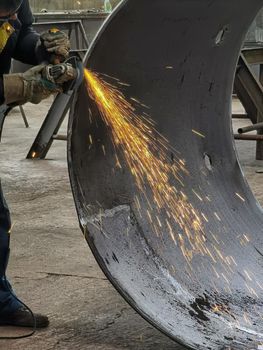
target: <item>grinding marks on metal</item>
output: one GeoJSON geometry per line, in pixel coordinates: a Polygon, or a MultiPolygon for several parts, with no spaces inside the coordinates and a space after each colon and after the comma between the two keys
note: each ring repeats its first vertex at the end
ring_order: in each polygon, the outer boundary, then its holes
{"type": "MultiPolygon", "coordinates": [[[[244,179],[236,154],[231,127],[231,97],[235,70],[244,36],[255,16],[263,4],[263,0],[150,0],[132,0],[122,2],[104,25],[91,46],[86,62],[88,87],[84,82],[76,98],[74,109],[70,115],[68,152],[71,183],[81,226],[88,242],[101,268],[118,291],[146,320],[177,342],[194,349],[260,349],[263,343],[263,276],[263,212],[244,179]],[[139,144],[146,163],[140,162],[138,149],[132,147],[129,155],[120,135],[119,123],[121,114],[116,111],[116,126],[110,114],[115,108],[118,92],[124,118],[131,116],[130,130],[137,137],[142,130],[137,117],[142,117],[149,132],[139,144]],[[156,172],[161,169],[167,170],[160,185],[156,184],[156,172]],[[131,167],[131,162],[135,166],[150,170],[150,175],[131,167]],[[106,96],[110,97],[103,107],[96,102],[106,96]],[[152,167],[148,167],[147,151],[151,155],[152,167]],[[166,148],[167,158],[161,158],[166,148]],[[138,181],[138,173],[143,175],[138,181]]],[[[132,138],[127,137],[128,146],[132,143],[132,138]]]]}

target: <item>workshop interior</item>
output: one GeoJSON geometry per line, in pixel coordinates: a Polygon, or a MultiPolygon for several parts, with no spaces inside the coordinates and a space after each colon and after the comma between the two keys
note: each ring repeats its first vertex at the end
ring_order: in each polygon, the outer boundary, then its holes
{"type": "Polygon", "coordinates": [[[263,59],[263,0],[247,0],[0,0],[0,308],[0,349],[20,350],[68,350],[184,350],[188,349],[213,350],[263,350],[263,59]]]}

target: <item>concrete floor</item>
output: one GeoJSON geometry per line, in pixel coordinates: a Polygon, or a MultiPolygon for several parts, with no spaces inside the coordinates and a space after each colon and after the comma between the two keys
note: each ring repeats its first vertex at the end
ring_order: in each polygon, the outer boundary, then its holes
{"type": "MultiPolygon", "coordinates": [[[[38,332],[34,337],[23,340],[0,340],[0,349],[33,350],[69,349],[80,350],[120,350],[124,349],[135,350],[176,350],[183,349],[154,329],[131,309],[110,284],[98,267],[79,230],[77,218],[68,179],[65,142],[56,142],[48,155],[48,161],[28,161],[25,157],[39,129],[48,106],[48,101],[38,106],[27,105],[25,109],[31,127],[26,130],[19,112],[15,111],[8,118],[0,147],[0,165],[2,182],[12,214],[13,222],[12,242],[11,246],[12,250],[8,274],[19,297],[36,311],[48,314],[52,325],[46,330],[38,332]]],[[[255,142],[239,142],[237,144],[247,178],[259,201],[263,204],[263,174],[255,172],[263,168],[263,162],[255,162],[255,142]]],[[[0,328],[0,336],[25,334],[20,329],[0,328]]],[[[248,121],[234,120],[234,129],[239,125],[247,125],[248,121]]],[[[235,104],[235,110],[240,109],[239,105],[235,104]]],[[[62,129],[67,130],[65,124],[62,129]]]]}

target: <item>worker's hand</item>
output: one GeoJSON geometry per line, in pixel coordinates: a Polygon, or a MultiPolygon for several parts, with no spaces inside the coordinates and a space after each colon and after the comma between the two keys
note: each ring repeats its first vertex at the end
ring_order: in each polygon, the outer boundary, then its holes
{"type": "Polygon", "coordinates": [[[68,35],[62,31],[56,30],[57,29],[52,29],[50,30],[45,32],[41,34],[40,39],[42,45],[46,50],[49,54],[49,62],[53,64],[57,64],[61,62],[63,62],[68,58],[70,49],[70,41],[68,35]]]}
{"type": "Polygon", "coordinates": [[[24,73],[12,74],[4,75],[3,78],[4,86],[5,104],[9,105],[14,104],[22,105],[27,102],[37,104],[51,95],[61,92],[63,90],[58,85],[46,79],[43,74],[46,68],[46,64],[33,67],[24,73]]]}

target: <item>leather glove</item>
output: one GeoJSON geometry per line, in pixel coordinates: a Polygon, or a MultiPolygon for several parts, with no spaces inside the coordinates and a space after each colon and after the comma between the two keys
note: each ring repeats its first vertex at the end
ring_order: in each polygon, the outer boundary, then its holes
{"type": "Polygon", "coordinates": [[[68,58],[70,49],[70,42],[69,38],[67,34],[61,31],[55,29],[51,29],[51,30],[45,32],[40,35],[40,41],[42,45],[50,55],[49,56],[49,62],[53,64],[56,64],[60,62],[63,62],[68,58]]]}
{"type": "Polygon", "coordinates": [[[40,65],[34,67],[30,69],[24,73],[10,74],[3,76],[5,103],[6,105],[16,104],[21,105],[27,102],[30,102],[34,104],[37,104],[51,95],[62,92],[62,89],[54,83],[48,80],[44,77],[44,73],[47,65],[40,65]]]}

